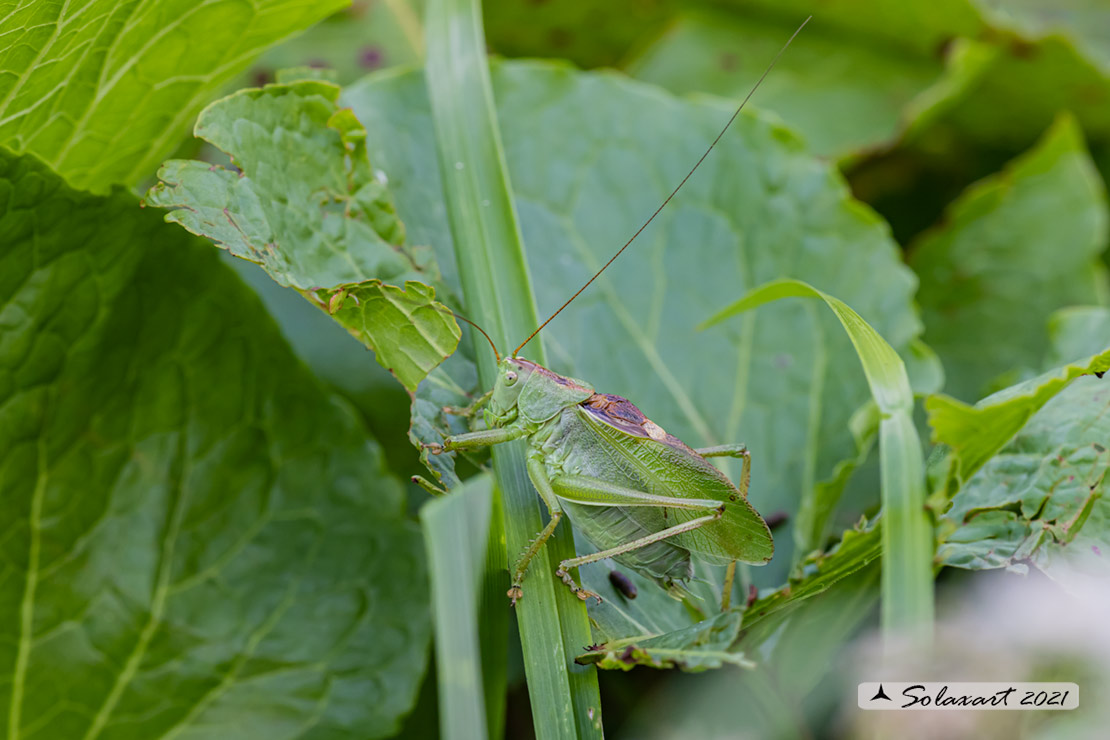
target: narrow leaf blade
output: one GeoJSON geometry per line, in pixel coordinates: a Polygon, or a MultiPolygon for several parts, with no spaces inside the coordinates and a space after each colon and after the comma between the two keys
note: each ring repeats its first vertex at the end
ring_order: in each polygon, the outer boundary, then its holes
{"type": "Polygon", "coordinates": [[[420,518],[429,559],[436,651],[437,678],[439,690],[440,722],[442,737],[450,739],[484,738],[488,735],[481,669],[482,661],[478,622],[480,597],[479,586],[486,561],[486,547],[493,503],[490,477],[483,476],[471,479],[447,496],[431,501],[421,509],[420,518]]]}
{"type": "MultiPolygon", "coordinates": [[[[426,83],[434,122],[440,171],[467,310],[503,348],[526,337],[538,323],[495,114],[481,22],[480,3],[475,0],[435,0],[428,6],[426,83]]],[[[601,736],[600,698],[595,671],[572,663],[579,648],[589,643],[590,633],[584,605],[553,577],[555,563],[574,556],[573,540],[568,526],[560,529],[531,563],[523,599],[516,605],[536,737],[541,738],[601,736]]],[[[492,452],[495,472],[504,497],[505,549],[514,558],[542,527],[540,500],[528,480],[520,443],[496,446],[492,452]]],[[[493,386],[496,369],[492,356],[479,354],[479,376],[485,389],[493,386]]],[[[530,358],[543,364],[542,344],[530,347],[530,358]]]]}
{"type": "Polygon", "coordinates": [[[934,546],[932,530],[925,508],[924,464],[921,444],[912,420],[913,397],[905,367],[893,348],[853,310],[842,302],[799,280],[779,280],[760,286],[701,325],[710,326],[739,313],[785,297],[821,298],[837,316],[855,347],[871,390],[882,416],[879,426],[881,480],[884,523],[883,538],[882,611],[884,630],[890,635],[906,631],[927,643],[934,613],[932,565],[934,546]]]}

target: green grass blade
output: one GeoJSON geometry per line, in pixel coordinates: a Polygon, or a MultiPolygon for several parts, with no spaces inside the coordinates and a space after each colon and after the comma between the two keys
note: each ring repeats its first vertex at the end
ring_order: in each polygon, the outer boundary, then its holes
{"type": "Polygon", "coordinates": [[[886,636],[909,634],[923,640],[928,640],[934,615],[932,562],[935,548],[932,530],[925,508],[924,462],[921,444],[912,420],[913,396],[903,362],[890,345],[854,311],[844,303],[801,281],[777,280],[760,286],[706,321],[702,328],[718,323],[732,316],[778,299],[790,297],[821,298],[833,311],[847,332],[857,352],[881,416],[879,432],[883,519],[882,534],[883,565],[882,576],[882,625],[886,636]]]}
{"type": "Polygon", "coordinates": [[[428,556],[435,630],[435,653],[439,694],[441,735],[449,740],[479,740],[488,737],[485,701],[481,671],[482,659],[478,628],[479,586],[486,559],[486,547],[492,508],[491,482],[488,476],[471,479],[447,496],[429,502],[419,511],[428,556]]]}
{"type": "MultiPolygon", "coordinates": [[[[431,0],[427,10],[427,81],[450,223],[467,310],[502,348],[510,349],[538,325],[535,307],[497,126],[482,31],[480,3],[476,0],[431,0]]],[[[573,664],[573,656],[592,639],[584,606],[552,574],[559,559],[574,556],[570,528],[562,528],[532,562],[517,611],[536,734],[539,739],[600,735],[600,703],[595,670],[573,664]]],[[[506,550],[511,560],[543,526],[542,506],[525,473],[523,444],[500,445],[493,450],[494,468],[503,497],[506,550]]],[[[494,359],[483,353],[478,364],[483,386],[492,387],[495,375],[494,359]]],[[[529,358],[544,363],[542,345],[534,341],[529,348],[529,358]]]]}

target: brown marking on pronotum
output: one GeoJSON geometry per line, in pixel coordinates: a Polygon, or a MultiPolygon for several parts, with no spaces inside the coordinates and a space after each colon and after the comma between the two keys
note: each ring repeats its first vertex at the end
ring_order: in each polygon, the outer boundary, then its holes
{"type": "Polygon", "coordinates": [[[528,360],[521,358],[515,358],[518,363],[525,365],[531,368],[533,372],[550,379],[561,386],[589,391],[593,390],[578,384],[571,379],[553,372],[543,366],[528,360]]]}

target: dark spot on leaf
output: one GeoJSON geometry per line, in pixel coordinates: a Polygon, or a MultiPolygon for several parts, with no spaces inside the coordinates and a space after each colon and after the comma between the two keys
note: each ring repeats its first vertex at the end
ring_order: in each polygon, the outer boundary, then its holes
{"type": "Polygon", "coordinates": [[[939,59],[945,59],[948,55],[956,36],[949,36],[941,41],[936,47],[935,54],[939,59]]]}
{"type": "Polygon", "coordinates": [[[616,570],[609,571],[609,580],[612,586],[627,599],[635,599],[638,594],[638,589],[628,576],[616,570]]]}
{"type": "Polygon", "coordinates": [[[600,651],[604,649],[604,644],[599,644],[595,643],[585,647],[584,650],[587,652],[595,652],[600,651]]]}
{"type": "Polygon", "coordinates": [[[618,658],[622,662],[629,664],[633,664],[635,661],[633,656],[634,654],[634,647],[630,645],[631,646],[626,647],[625,649],[618,658]]]}
{"type": "Polygon", "coordinates": [[[1013,38],[1010,39],[1009,50],[1013,56],[1020,59],[1027,60],[1034,58],[1041,52],[1035,44],[1023,39],[1013,38]]]}
{"type": "Polygon", "coordinates": [[[275,78],[272,70],[264,68],[257,68],[251,72],[251,78],[254,86],[261,87],[267,84],[274,82],[275,78]]]}
{"type": "Polygon", "coordinates": [[[376,69],[382,67],[384,56],[382,50],[376,46],[366,46],[359,52],[358,62],[363,69],[376,69]]]}
{"type": "Polygon", "coordinates": [[[730,72],[735,71],[738,66],[738,57],[735,53],[729,52],[720,54],[718,64],[723,71],[730,72]]]}
{"type": "Polygon", "coordinates": [[[769,514],[765,517],[765,521],[769,529],[773,531],[785,524],[789,519],[789,513],[784,510],[779,510],[769,514]]]}
{"type": "Polygon", "coordinates": [[[745,608],[750,608],[753,603],[757,600],[758,596],[758,590],[754,584],[749,584],[748,592],[747,597],[745,608]]]}
{"type": "Polygon", "coordinates": [[[1105,371],[1099,371],[1094,373],[1095,376],[1100,379],[1104,377],[1105,371]]]}
{"type": "Polygon", "coordinates": [[[570,45],[572,38],[572,34],[567,29],[561,28],[552,28],[548,34],[549,43],[556,48],[565,48],[570,45]]]}

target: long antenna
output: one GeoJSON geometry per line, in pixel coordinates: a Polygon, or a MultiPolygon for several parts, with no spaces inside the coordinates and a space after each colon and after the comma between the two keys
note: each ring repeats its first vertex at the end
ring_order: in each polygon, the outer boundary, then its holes
{"type": "Polygon", "coordinates": [[[482,334],[487,340],[494,352],[498,365],[501,361],[501,357],[495,344],[486,331],[475,322],[452,310],[444,307],[445,310],[456,318],[461,320],[469,324],[482,334]]]}
{"type": "Polygon", "coordinates": [[[595,281],[647,227],[680,190],[708,156],[725,134],[750,99],[776,64],[782,55],[812,17],[808,16],[800,25],[779,51],[714,140],[678,185],[663,202],[616,253],[575,293],[520,344],[512,353],[513,357],[559,314],[595,281]]]}

